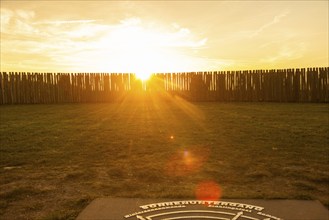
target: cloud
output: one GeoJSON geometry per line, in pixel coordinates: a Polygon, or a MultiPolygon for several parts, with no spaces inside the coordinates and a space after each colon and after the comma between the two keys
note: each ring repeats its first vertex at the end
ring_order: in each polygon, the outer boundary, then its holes
{"type": "Polygon", "coordinates": [[[35,22],[32,24],[39,25],[46,25],[44,24],[53,25],[72,24],[82,24],[95,22],[98,20],[58,20],[56,21],[45,21],[35,22]]]}
{"type": "Polygon", "coordinates": [[[249,37],[252,38],[258,35],[266,29],[273,25],[278,23],[280,22],[282,18],[286,17],[289,13],[288,11],[284,11],[284,12],[280,14],[275,16],[272,21],[269,21],[271,22],[265,24],[251,34],[249,37]]]}
{"type": "Polygon", "coordinates": [[[17,16],[22,19],[27,20],[34,18],[35,14],[35,12],[34,11],[24,10],[17,10],[15,11],[17,16]]]}
{"type": "Polygon", "coordinates": [[[204,37],[200,38],[187,27],[182,27],[177,24],[168,28],[158,23],[145,21],[137,17],[125,18],[115,23],[104,23],[104,21],[91,19],[69,20],[38,20],[37,15],[32,11],[1,9],[1,63],[9,63],[14,65],[12,57],[17,57],[17,65],[29,69],[35,69],[37,65],[39,69],[48,69],[53,72],[55,67],[60,68],[55,71],[68,71],[72,70],[77,71],[108,71],[123,71],[128,68],[149,65],[155,70],[158,65],[160,69],[174,70],[173,63],[177,63],[176,68],[178,65],[178,58],[184,60],[186,67],[201,63],[199,59],[193,58],[195,63],[188,61],[189,57],[193,56],[190,50],[200,50],[204,48],[207,43],[208,38],[204,37]],[[149,64],[151,60],[154,64],[149,64]]]}
{"type": "Polygon", "coordinates": [[[5,8],[1,8],[1,34],[22,35],[34,35],[38,32],[37,29],[35,29],[31,23],[31,22],[36,14],[32,11],[24,10],[10,10],[5,8]]]}
{"type": "Polygon", "coordinates": [[[141,19],[137,17],[133,17],[131,18],[127,18],[120,21],[120,25],[121,24],[125,26],[133,26],[141,24],[141,19]]]}
{"type": "Polygon", "coordinates": [[[9,24],[10,20],[14,15],[14,12],[5,8],[1,8],[0,12],[1,20],[1,30],[3,27],[3,25],[6,26],[9,24]]]}
{"type": "Polygon", "coordinates": [[[265,58],[260,59],[261,62],[266,63],[274,63],[282,61],[286,61],[291,60],[298,59],[304,56],[305,52],[307,48],[305,43],[303,42],[299,42],[301,43],[292,43],[281,46],[280,48],[274,55],[265,57],[265,58]]]}

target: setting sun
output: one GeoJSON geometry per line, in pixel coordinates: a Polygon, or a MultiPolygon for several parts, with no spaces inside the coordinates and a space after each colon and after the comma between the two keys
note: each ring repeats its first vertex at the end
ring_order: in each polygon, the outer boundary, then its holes
{"type": "Polygon", "coordinates": [[[183,44],[182,39],[186,35],[188,35],[187,31],[175,30],[171,34],[169,30],[165,30],[155,27],[147,25],[137,18],[131,18],[121,21],[120,27],[110,31],[102,38],[98,40],[95,44],[100,50],[103,56],[97,60],[100,71],[104,70],[108,72],[130,72],[135,73],[137,78],[144,80],[148,79],[154,72],[163,72],[182,71],[184,67],[188,66],[192,67],[190,60],[182,51],[183,44]]]}
{"type": "Polygon", "coordinates": [[[135,74],[136,78],[141,80],[144,81],[148,80],[151,76],[153,74],[150,72],[145,71],[141,71],[139,72],[135,72],[135,74]]]}

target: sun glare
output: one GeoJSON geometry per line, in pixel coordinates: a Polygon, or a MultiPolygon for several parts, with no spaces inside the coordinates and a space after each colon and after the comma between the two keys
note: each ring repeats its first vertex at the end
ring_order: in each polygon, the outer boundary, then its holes
{"type": "Polygon", "coordinates": [[[147,81],[149,78],[150,80],[150,78],[152,74],[152,72],[146,71],[137,71],[139,72],[135,72],[135,74],[136,78],[141,80],[143,81],[147,81]]]}
{"type": "Polygon", "coordinates": [[[98,48],[102,48],[103,53],[97,61],[97,65],[89,65],[92,66],[104,67],[106,72],[127,72],[134,73],[137,78],[144,81],[149,79],[153,73],[160,72],[177,72],[183,70],[186,65],[187,58],[182,55],[180,49],[182,49],[176,45],[180,45],[181,39],[174,34],[170,35],[164,31],[156,29],[157,28],[144,27],[142,23],[136,23],[138,24],[123,25],[119,28],[111,31],[99,41],[96,45],[98,48]]]}

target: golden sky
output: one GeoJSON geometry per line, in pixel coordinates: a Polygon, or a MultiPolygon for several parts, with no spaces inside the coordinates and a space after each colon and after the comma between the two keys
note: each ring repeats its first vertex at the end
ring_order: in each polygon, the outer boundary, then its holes
{"type": "Polygon", "coordinates": [[[328,66],[328,1],[220,1],[54,1],[36,1],[1,1],[1,71],[69,72],[174,72],[220,70],[230,70],[314,67],[328,66]]]}

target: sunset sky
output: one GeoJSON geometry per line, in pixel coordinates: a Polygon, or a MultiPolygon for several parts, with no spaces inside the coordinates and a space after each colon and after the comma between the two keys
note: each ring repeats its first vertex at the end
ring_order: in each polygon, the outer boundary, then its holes
{"type": "Polygon", "coordinates": [[[262,69],[308,67],[319,67],[328,66],[328,1],[299,1],[292,1],[1,1],[1,71],[68,72],[181,72],[192,71],[262,69]]]}

